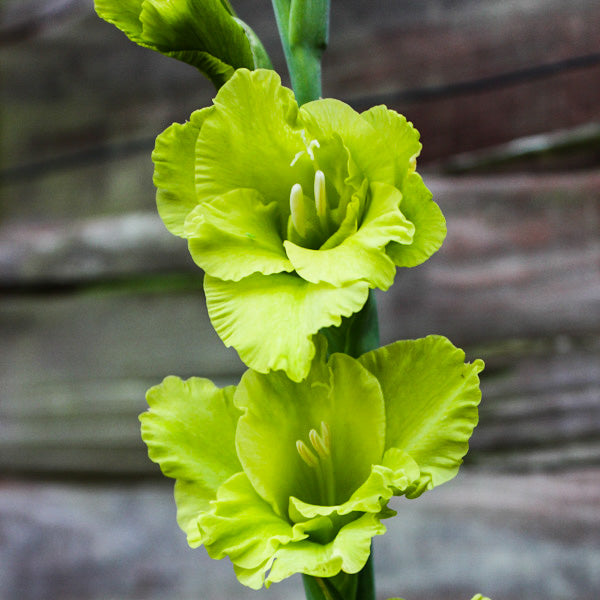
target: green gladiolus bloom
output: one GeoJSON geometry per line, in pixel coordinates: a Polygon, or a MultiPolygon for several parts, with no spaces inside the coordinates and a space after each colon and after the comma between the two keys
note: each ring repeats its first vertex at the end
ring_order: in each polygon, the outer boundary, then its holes
{"type": "Polygon", "coordinates": [[[205,271],[205,291],[212,324],[227,346],[233,346],[247,365],[258,371],[283,370],[296,382],[307,376],[315,350],[312,338],[320,329],[340,325],[342,318],[360,311],[371,288],[387,289],[392,284],[397,266],[410,267],[421,263],[440,247],[446,232],[444,218],[414,167],[421,146],[418,133],[401,115],[380,105],[360,114],[338,100],[323,99],[298,106],[291,90],[282,86],[275,71],[240,69],[219,91],[212,106],[195,112],[185,125],[174,124],[158,137],[154,155],[158,210],[169,231],[187,239],[193,260],[205,271]]]}
{"type": "Polygon", "coordinates": [[[477,420],[477,406],[480,400],[478,372],[484,367],[482,361],[464,364],[464,353],[441,336],[398,342],[355,358],[335,353],[327,360],[325,338],[317,335],[315,356],[306,379],[295,383],[281,371],[264,374],[248,369],[237,387],[216,388],[208,379],[194,378],[184,381],[170,376],[146,394],[150,409],[141,416],[142,434],[152,460],[159,463],[164,474],[176,479],[175,492],[178,522],[193,548],[203,544],[212,558],[230,557],[239,581],[255,590],[299,572],[320,577],[359,572],[367,561],[373,536],[386,532],[381,520],[396,513],[386,506],[394,494],[413,498],[456,475],[477,420]]]}

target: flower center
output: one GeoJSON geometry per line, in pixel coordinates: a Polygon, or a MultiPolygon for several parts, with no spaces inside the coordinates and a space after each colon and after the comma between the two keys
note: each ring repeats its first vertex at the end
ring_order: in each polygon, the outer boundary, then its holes
{"type": "Polygon", "coordinates": [[[327,423],[321,421],[320,433],[314,429],[310,429],[308,437],[310,442],[310,446],[301,440],[296,440],[296,447],[299,455],[302,460],[311,470],[317,490],[318,497],[321,504],[326,506],[335,504],[335,484],[333,470],[333,465],[331,455],[331,436],[330,429],[327,423]]]}
{"type": "Polygon", "coordinates": [[[297,234],[306,245],[319,244],[329,237],[329,208],[327,199],[325,175],[320,169],[315,172],[313,192],[314,196],[314,201],[304,195],[304,191],[300,183],[293,184],[290,193],[290,205],[291,223],[297,234]]]}

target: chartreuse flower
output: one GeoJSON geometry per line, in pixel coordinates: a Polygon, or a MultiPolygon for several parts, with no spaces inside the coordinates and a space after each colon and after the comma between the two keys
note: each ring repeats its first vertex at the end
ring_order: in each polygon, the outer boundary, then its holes
{"type": "Polygon", "coordinates": [[[204,285],[211,322],[226,345],[234,347],[247,365],[260,372],[281,369],[296,382],[306,377],[315,351],[312,338],[320,329],[339,326],[342,318],[361,311],[371,288],[387,289],[392,284],[397,266],[408,267],[420,264],[439,248],[445,236],[445,220],[414,167],[421,146],[418,133],[401,115],[380,105],[360,114],[338,100],[322,99],[298,107],[291,90],[281,86],[279,77],[273,71],[240,69],[219,91],[212,106],[195,112],[185,125],[174,124],[159,136],[153,154],[158,210],[169,231],[187,239],[193,260],[206,272],[204,285]]]}
{"type": "Polygon", "coordinates": [[[99,16],[119,28],[133,41],[142,46],[190,64],[198,69],[211,79],[217,88],[233,75],[236,68],[271,67],[269,59],[261,43],[249,26],[237,18],[228,0],[95,0],[95,9],[99,16]]]}
{"type": "Polygon", "coordinates": [[[480,396],[478,374],[484,363],[464,364],[464,353],[442,337],[434,336],[412,341],[401,341],[367,353],[356,359],[336,352],[326,361],[326,344],[322,336],[316,337],[316,353],[305,381],[293,382],[281,371],[264,374],[248,369],[237,387],[218,388],[207,379],[195,378],[184,381],[170,376],[146,394],[150,409],[141,416],[143,438],[149,449],[149,457],[160,465],[164,474],[176,479],[175,494],[178,521],[193,548],[202,544],[215,560],[228,556],[241,583],[256,589],[299,572],[316,577],[334,578],[343,587],[339,579],[361,571],[369,556],[372,537],[386,532],[381,520],[396,513],[386,506],[394,494],[413,498],[456,475],[476,421],[480,396]]]}

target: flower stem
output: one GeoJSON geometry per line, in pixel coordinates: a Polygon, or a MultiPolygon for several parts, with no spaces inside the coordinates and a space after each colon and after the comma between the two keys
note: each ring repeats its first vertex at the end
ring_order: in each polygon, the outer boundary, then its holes
{"type": "Polygon", "coordinates": [[[321,82],[321,56],[328,42],[330,0],[272,0],[273,6],[293,89],[299,105],[320,98],[322,93],[321,82]]]}

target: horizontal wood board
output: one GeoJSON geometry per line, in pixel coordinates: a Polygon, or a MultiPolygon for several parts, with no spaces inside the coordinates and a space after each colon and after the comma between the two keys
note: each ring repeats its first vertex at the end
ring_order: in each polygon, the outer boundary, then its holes
{"type": "MultiPolygon", "coordinates": [[[[598,238],[600,174],[589,172],[571,176],[557,174],[452,178],[432,176],[426,178],[447,219],[449,234],[441,252],[421,267],[398,271],[396,284],[379,298],[382,343],[438,333],[467,348],[469,358],[481,357],[487,361],[480,426],[474,436],[469,462],[486,468],[536,470],[600,463],[598,428],[600,418],[600,242],[598,238]]],[[[0,421],[4,423],[0,467],[17,472],[135,474],[156,473],[140,442],[136,415],[144,409],[143,391],[169,374],[208,376],[222,383],[236,382],[243,368],[234,351],[226,350],[212,329],[206,314],[201,286],[202,275],[189,258],[184,242],[168,234],[155,215],[130,215],[119,217],[95,218],[30,228],[10,224],[0,229],[0,249],[6,248],[0,276],[6,293],[0,301],[0,364],[3,387],[0,421]]]]}
{"type": "MultiPolygon", "coordinates": [[[[412,600],[466,600],[479,591],[496,600],[596,600],[600,582],[599,469],[556,475],[485,475],[462,471],[456,479],[424,495],[416,501],[399,500],[392,503],[399,515],[384,522],[389,532],[375,539],[374,548],[378,598],[402,597],[412,600]]],[[[131,484],[112,485],[24,482],[0,483],[0,528],[3,552],[0,564],[0,590],[3,600],[99,600],[114,599],[231,600],[246,598],[253,593],[236,582],[229,561],[211,561],[202,548],[190,550],[176,525],[171,485],[131,484]]],[[[303,596],[299,575],[258,594],[275,600],[300,600],[303,596]]]]}
{"type": "MultiPolygon", "coordinates": [[[[361,110],[381,101],[406,114],[422,133],[424,162],[534,134],[558,130],[599,120],[600,74],[600,44],[596,25],[600,20],[600,9],[594,0],[557,1],[539,0],[517,3],[427,0],[416,5],[398,2],[371,2],[367,11],[359,2],[333,3],[331,43],[324,62],[324,94],[347,100],[361,110]]],[[[149,207],[143,186],[152,170],[148,156],[156,134],[174,121],[183,122],[194,109],[207,105],[214,94],[211,84],[190,67],[135,45],[115,28],[94,16],[90,3],[74,2],[74,9],[49,22],[35,34],[0,46],[4,74],[0,94],[2,110],[0,213],[5,219],[35,218],[42,202],[49,216],[64,217],[125,212],[149,207]]],[[[262,35],[279,72],[285,72],[269,3],[236,2],[240,13],[262,35]]],[[[37,3],[11,2],[8,21],[35,19],[37,3]]]]}
{"type": "MultiPolygon", "coordinates": [[[[424,600],[467,599],[479,590],[495,600],[597,600],[600,583],[599,511],[600,491],[600,174],[598,170],[600,6],[596,0],[429,0],[332,2],[331,40],[324,62],[324,94],[346,100],[359,110],[383,102],[407,115],[421,132],[426,180],[448,219],[449,235],[442,251],[424,266],[399,273],[392,291],[378,296],[383,343],[439,332],[466,349],[468,359],[485,358],[480,419],[459,477],[415,502],[397,501],[398,517],[386,522],[389,532],[375,544],[379,596],[424,600]],[[506,174],[440,178],[438,170],[497,169],[500,163],[506,174]]],[[[150,154],[157,132],[210,102],[215,90],[193,68],[138,47],[93,14],[92,0],[3,0],[0,11],[0,600],[153,600],[234,600],[250,593],[237,583],[227,561],[210,561],[203,550],[190,551],[176,525],[171,485],[149,460],[140,439],[137,416],[145,408],[144,391],[168,374],[209,376],[221,385],[236,381],[244,368],[234,351],[225,349],[207,321],[199,272],[182,241],[167,234],[155,213],[150,154]]],[[[234,0],[235,7],[263,39],[283,80],[287,79],[269,0],[234,0]]],[[[265,592],[274,600],[302,598],[298,576],[265,592]]]]}

